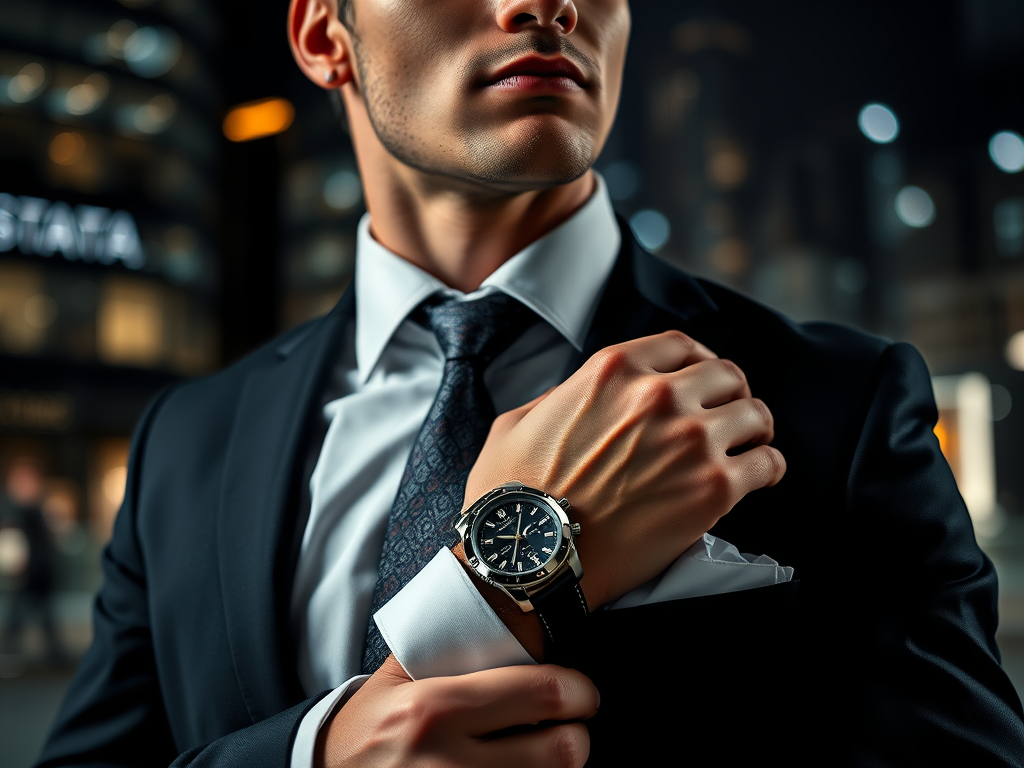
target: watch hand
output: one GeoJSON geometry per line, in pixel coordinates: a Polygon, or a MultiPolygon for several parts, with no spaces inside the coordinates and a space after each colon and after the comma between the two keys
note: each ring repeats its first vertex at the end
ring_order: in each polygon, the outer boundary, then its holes
{"type": "Polygon", "coordinates": [[[513,562],[516,562],[517,553],[518,551],[519,541],[521,538],[520,530],[522,518],[522,514],[520,511],[517,521],[517,527],[515,541],[515,546],[512,559],[513,562]]]}
{"type": "Polygon", "coordinates": [[[498,535],[493,538],[504,539],[516,539],[520,537],[513,535],[512,535],[498,535]]]}

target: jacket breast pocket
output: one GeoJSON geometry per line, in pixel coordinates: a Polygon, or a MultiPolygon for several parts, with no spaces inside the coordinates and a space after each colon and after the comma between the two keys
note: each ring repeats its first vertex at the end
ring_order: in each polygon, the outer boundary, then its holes
{"type": "Polygon", "coordinates": [[[587,766],[643,764],[693,764],[696,759],[757,758],[760,765],[784,761],[793,754],[798,734],[793,733],[793,709],[802,701],[807,672],[800,667],[804,658],[798,580],[751,590],[671,601],[593,614],[586,638],[580,644],[577,667],[593,680],[601,694],[600,713],[587,723],[591,736],[591,756],[587,766]]]}

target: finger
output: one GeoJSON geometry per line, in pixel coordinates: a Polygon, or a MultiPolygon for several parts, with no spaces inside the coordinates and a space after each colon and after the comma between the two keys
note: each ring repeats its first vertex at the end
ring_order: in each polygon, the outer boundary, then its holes
{"type": "Polygon", "coordinates": [[[704,417],[708,420],[709,432],[715,445],[726,451],[746,446],[763,445],[771,442],[774,436],[773,417],[766,404],[757,398],[745,398],[732,401],[708,410],[704,417]]]}
{"type": "Polygon", "coordinates": [[[787,467],[786,461],[782,453],[775,448],[767,445],[762,445],[736,456],[727,459],[739,479],[738,484],[741,496],[759,488],[772,486],[778,483],[785,474],[787,467]]]}
{"type": "Polygon", "coordinates": [[[580,768],[585,764],[590,752],[590,741],[588,729],[581,723],[565,723],[506,735],[479,741],[470,751],[475,765],[516,768],[527,766],[542,768],[580,768]]]}
{"type": "Polygon", "coordinates": [[[442,679],[448,682],[447,696],[452,707],[457,711],[467,733],[480,736],[516,726],[537,723],[547,720],[577,720],[591,717],[596,713],[599,700],[597,690],[589,678],[577,671],[553,665],[545,664],[511,666],[442,679]]]}
{"type": "Polygon", "coordinates": [[[734,400],[752,397],[744,372],[732,361],[715,359],[696,363],[674,374],[674,378],[683,389],[688,399],[698,402],[703,408],[714,408],[734,400]]]}
{"type": "Polygon", "coordinates": [[[677,371],[689,365],[705,360],[717,359],[716,355],[709,349],[685,334],[674,330],[633,340],[602,350],[593,357],[599,365],[617,366],[623,362],[627,362],[643,370],[665,373],[677,371]]]}
{"type": "Polygon", "coordinates": [[[678,331],[673,330],[639,340],[642,352],[649,367],[657,372],[665,373],[677,371],[685,367],[701,361],[717,359],[717,355],[701,343],[678,331]]]}

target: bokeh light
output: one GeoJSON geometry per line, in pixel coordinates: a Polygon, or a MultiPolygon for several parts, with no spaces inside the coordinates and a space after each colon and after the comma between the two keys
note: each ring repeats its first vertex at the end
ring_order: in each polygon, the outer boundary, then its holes
{"type": "Polygon", "coordinates": [[[109,92],[109,81],[107,77],[99,73],[95,73],[86,77],[83,82],[68,89],[65,98],[65,109],[69,114],[79,116],[87,114],[97,109],[106,98],[109,92]]]}
{"type": "Polygon", "coordinates": [[[865,106],[861,111],[858,118],[858,125],[865,136],[870,140],[876,143],[885,144],[894,141],[899,134],[900,126],[895,114],[889,107],[879,103],[872,103],[865,106]]]}
{"type": "Polygon", "coordinates": [[[231,141],[240,142],[261,138],[282,132],[288,128],[294,119],[295,111],[291,103],[283,98],[267,98],[240,105],[232,109],[225,118],[223,124],[224,135],[231,141]]]}
{"type": "Polygon", "coordinates": [[[606,184],[609,195],[614,201],[622,201],[630,199],[637,191],[640,185],[639,169],[632,162],[622,160],[611,163],[601,172],[606,184]]]}
{"type": "Polygon", "coordinates": [[[1008,341],[1005,350],[1006,359],[1009,365],[1016,370],[1024,371],[1024,329],[1013,334],[1008,341]]]}
{"type": "Polygon", "coordinates": [[[641,246],[653,252],[658,252],[668,242],[671,231],[670,223],[664,214],[656,210],[650,209],[644,209],[634,214],[630,220],[630,225],[641,246]]]}
{"type": "Polygon", "coordinates": [[[324,184],[323,193],[324,201],[330,208],[340,211],[349,211],[359,204],[362,199],[362,188],[360,179],[357,173],[348,169],[341,169],[329,175],[324,184]]]}
{"type": "Polygon", "coordinates": [[[7,82],[7,96],[13,103],[24,103],[30,101],[40,94],[46,80],[46,70],[41,64],[33,62],[22,67],[18,73],[7,82]]]}
{"type": "Polygon", "coordinates": [[[895,201],[896,214],[903,223],[912,228],[923,228],[929,226],[935,219],[936,209],[931,197],[926,191],[916,186],[905,186],[897,195],[895,201]]]}
{"type": "Polygon", "coordinates": [[[994,384],[992,387],[992,421],[1000,421],[1006,418],[1010,413],[1012,409],[1012,396],[1009,390],[1002,385],[994,384]]]}
{"type": "Polygon", "coordinates": [[[1017,173],[1024,170],[1024,137],[1014,131],[1001,131],[993,136],[989,143],[989,155],[996,166],[1006,173],[1017,173]]]}
{"type": "Polygon", "coordinates": [[[181,55],[181,41],[177,34],[168,28],[147,26],[136,29],[125,41],[123,47],[123,57],[130,70],[140,76],[150,78],[157,77],[169,71],[179,59],[181,55]]]}
{"type": "Polygon", "coordinates": [[[84,137],[76,132],[62,132],[53,138],[49,146],[48,155],[53,162],[59,165],[73,165],[82,159],[85,153],[86,145],[84,137]]]}

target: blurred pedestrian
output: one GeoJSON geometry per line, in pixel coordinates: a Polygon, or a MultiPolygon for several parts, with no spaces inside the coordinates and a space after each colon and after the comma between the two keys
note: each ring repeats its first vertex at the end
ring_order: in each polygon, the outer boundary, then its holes
{"type": "Polygon", "coordinates": [[[51,662],[58,663],[65,659],[53,610],[54,572],[56,561],[55,542],[42,510],[44,479],[40,465],[32,458],[20,457],[14,460],[5,476],[5,496],[0,526],[12,555],[7,561],[16,586],[9,608],[2,644],[4,653],[24,653],[24,632],[32,619],[39,623],[45,641],[45,653],[51,662]]]}

